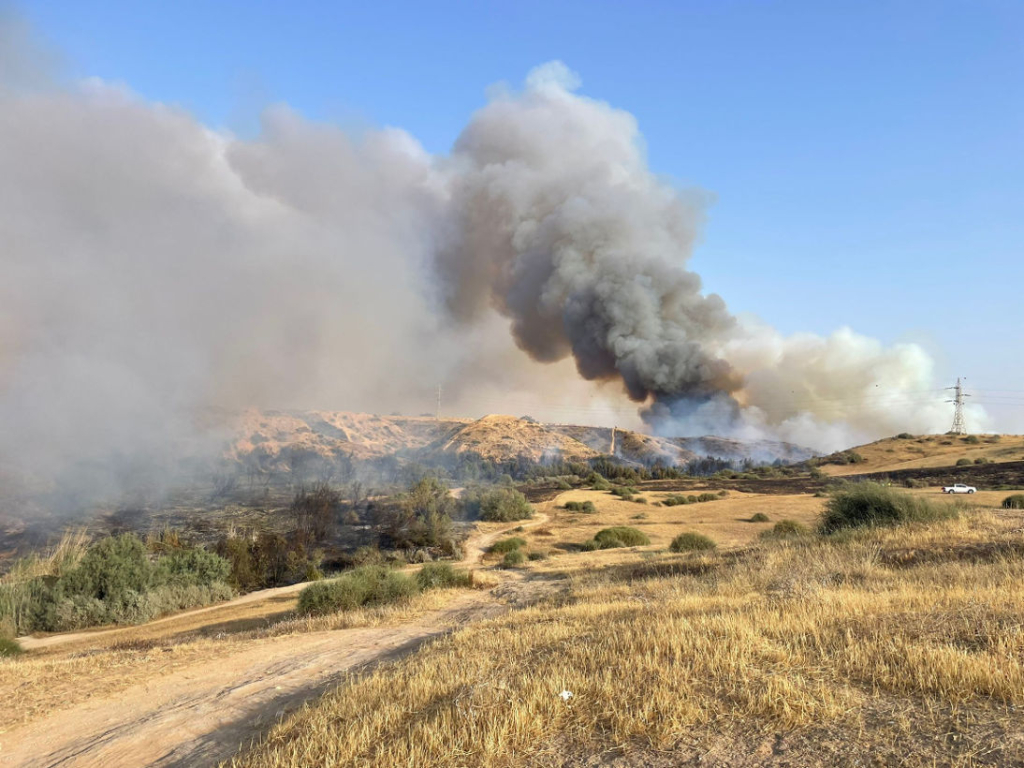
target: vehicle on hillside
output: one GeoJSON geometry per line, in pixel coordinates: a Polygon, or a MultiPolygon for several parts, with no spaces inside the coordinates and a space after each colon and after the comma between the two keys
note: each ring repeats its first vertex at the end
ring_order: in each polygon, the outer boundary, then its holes
{"type": "Polygon", "coordinates": [[[960,483],[952,485],[943,487],[943,493],[950,494],[961,494],[959,493],[974,494],[977,490],[975,487],[960,483]]]}

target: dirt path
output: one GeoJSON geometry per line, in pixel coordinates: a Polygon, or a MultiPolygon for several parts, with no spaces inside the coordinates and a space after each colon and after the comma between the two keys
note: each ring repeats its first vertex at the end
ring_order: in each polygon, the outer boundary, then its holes
{"type": "MultiPolygon", "coordinates": [[[[195,665],[161,677],[144,681],[112,697],[92,700],[0,735],[0,766],[209,766],[229,757],[287,713],[324,692],[344,674],[410,653],[427,641],[470,622],[495,616],[507,609],[493,592],[463,592],[444,608],[397,626],[337,630],[272,638],[209,664],[195,665]]],[[[488,546],[511,529],[505,528],[473,536],[466,543],[465,565],[478,564],[488,546]]],[[[547,520],[540,515],[523,526],[538,526],[547,520]]],[[[87,638],[101,633],[77,633],[87,638]]]]}
{"type": "MultiPolygon", "coordinates": [[[[170,622],[178,622],[184,619],[227,610],[240,606],[295,593],[308,586],[308,582],[301,583],[251,592],[228,601],[209,606],[176,613],[145,623],[146,628],[170,622]]],[[[37,650],[80,641],[98,640],[136,627],[126,627],[121,626],[56,634],[40,637],[24,636],[17,640],[25,651],[37,650]]],[[[510,532],[511,528],[502,529],[485,533],[479,533],[467,539],[465,543],[465,555],[460,564],[464,566],[476,565],[480,563],[487,549],[494,541],[510,532]]],[[[529,528],[541,525],[549,520],[545,514],[539,514],[531,520],[523,523],[523,527],[529,528]]],[[[406,570],[414,570],[418,567],[414,566],[406,570]]]]}

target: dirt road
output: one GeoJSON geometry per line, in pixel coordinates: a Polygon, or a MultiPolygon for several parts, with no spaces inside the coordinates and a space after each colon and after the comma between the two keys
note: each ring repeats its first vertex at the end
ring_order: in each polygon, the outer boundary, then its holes
{"type": "MultiPolygon", "coordinates": [[[[497,615],[507,609],[492,592],[463,592],[443,608],[397,626],[337,630],[270,638],[210,664],[193,665],[169,675],[146,680],[112,697],[92,700],[0,735],[0,766],[196,766],[217,764],[257,737],[283,715],[324,692],[344,674],[409,653],[427,641],[464,624],[497,615]]],[[[504,529],[474,536],[467,541],[465,565],[477,564],[490,544],[509,531],[504,529]]],[[[524,525],[541,525],[547,518],[540,516],[524,525]]],[[[79,633],[80,640],[102,633],[79,633]]],[[[47,639],[51,646],[62,641],[56,636],[47,639]]],[[[238,600],[263,599],[249,594],[238,600]]]]}

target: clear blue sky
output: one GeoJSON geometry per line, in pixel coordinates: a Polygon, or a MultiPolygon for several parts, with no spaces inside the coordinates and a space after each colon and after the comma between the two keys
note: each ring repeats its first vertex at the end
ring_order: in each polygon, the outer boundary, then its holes
{"type": "MultiPolygon", "coordinates": [[[[702,2],[362,2],[81,2],[24,0],[13,6],[62,57],[64,74],[122,81],[145,97],[180,104],[213,125],[251,133],[264,104],[284,101],[307,116],[354,125],[385,124],[406,128],[434,152],[446,152],[491,82],[519,82],[531,67],[557,57],[581,74],[584,93],[634,113],[646,138],[651,165],[659,173],[712,191],[717,198],[694,266],[735,311],[752,311],[786,332],[804,330],[826,333],[844,324],[885,341],[920,340],[937,357],[943,376],[966,375],[977,388],[1024,391],[1024,324],[1020,316],[1024,283],[1024,2],[985,0],[894,2],[788,2],[709,0],[702,2]]],[[[1013,426],[1024,426],[1023,407],[990,409],[1013,426]]]]}

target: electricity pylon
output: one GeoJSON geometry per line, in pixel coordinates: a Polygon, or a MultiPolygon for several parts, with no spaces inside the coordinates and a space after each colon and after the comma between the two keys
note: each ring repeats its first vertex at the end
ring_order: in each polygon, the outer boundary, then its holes
{"type": "Polygon", "coordinates": [[[958,377],[956,385],[947,389],[954,390],[955,394],[953,399],[945,402],[955,403],[955,410],[953,423],[950,432],[959,435],[967,434],[964,415],[964,398],[971,396],[964,393],[960,378],[958,377]]]}

